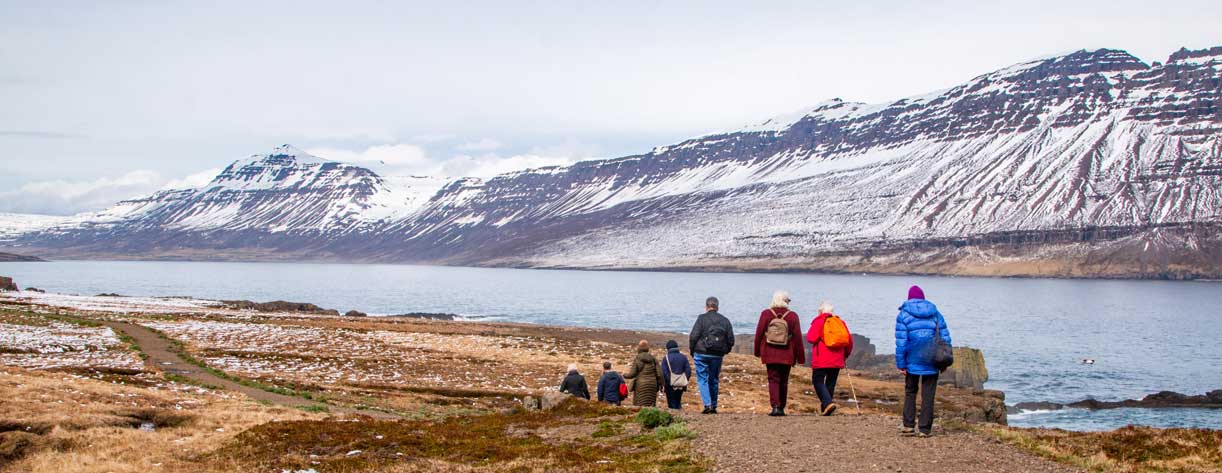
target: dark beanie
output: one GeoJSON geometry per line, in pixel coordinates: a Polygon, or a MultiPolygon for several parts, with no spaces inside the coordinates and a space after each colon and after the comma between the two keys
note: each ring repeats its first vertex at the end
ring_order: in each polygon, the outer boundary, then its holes
{"type": "Polygon", "coordinates": [[[914,285],[909,288],[908,294],[908,299],[925,299],[925,295],[922,289],[918,285],[914,285]]]}
{"type": "Polygon", "coordinates": [[[669,349],[677,348],[679,347],[678,343],[674,340],[670,340],[666,343],[666,347],[669,351],[669,349]]]}

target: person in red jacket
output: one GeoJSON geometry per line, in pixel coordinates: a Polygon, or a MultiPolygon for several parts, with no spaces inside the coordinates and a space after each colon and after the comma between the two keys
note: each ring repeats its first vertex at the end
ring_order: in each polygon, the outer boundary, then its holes
{"type": "Polygon", "coordinates": [[[798,314],[789,309],[790,298],[786,291],[775,291],[770,307],[761,312],[754,340],[754,353],[767,367],[770,402],[772,409],[769,416],[783,416],[787,401],[788,382],[792,366],[805,363],[805,353],[798,314]],[[778,319],[777,324],[773,324],[773,319],[778,319]]]}
{"type": "Polygon", "coordinates": [[[852,354],[853,344],[851,334],[847,346],[839,349],[830,349],[823,340],[824,324],[827,318],[833,314],[833,306],[825,300],[819,307],[819,314],[812,322],[807,335],[807,340],[812,346],[811,364],[812,372],[812,383],[821,403],[821,413],[825,416],[831,415],[837,408],[833,397],[839,371],[845,367],[845,360],[852,354]]]}

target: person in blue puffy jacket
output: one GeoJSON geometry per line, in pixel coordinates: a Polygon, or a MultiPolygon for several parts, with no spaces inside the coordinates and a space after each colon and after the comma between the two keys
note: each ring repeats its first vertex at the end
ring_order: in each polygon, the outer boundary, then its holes
{"type": "Polygon", "coordinates": [[[905,376],[905,388],[902,435],[915,435],[926,437],[931,434],[934,415],[934,402],[939,370],[932,365],[936,347],[935,336],[942,338],[947,345],[951,345],[951,337],[945,320],[934,304],[926,299],[922,289],[915,285],[910,287],[907,301],[900,306],[896,321],[896,366],[905,376]],[[919,389],[921,397],[920,424],[916,424],[916,398],[919,389]]]}

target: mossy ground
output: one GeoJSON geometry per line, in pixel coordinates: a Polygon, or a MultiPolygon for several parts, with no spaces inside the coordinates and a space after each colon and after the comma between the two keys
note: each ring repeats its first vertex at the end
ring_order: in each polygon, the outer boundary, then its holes
{"type": "Polygon", "coordinates": [[[533,472],[537,471],[696,472],[705,470],[706,465],[691,455],[685,436],[663,439],[653,435],[628,435],[623,426],[633,420],[628,411],[583,401],[569,400],[553,411],[501,413],[446,418],[438,421],[354,421],[332,419],[274,422],[256,426],[236,436],[214,454],[218,462],[244,465],[256,470],[285,470],[312,469],[320,472],[454,470],[533,472]],[[546,435],[544,431],[582,424],[597,425],[604,434],[569,438],[546,435]]]}

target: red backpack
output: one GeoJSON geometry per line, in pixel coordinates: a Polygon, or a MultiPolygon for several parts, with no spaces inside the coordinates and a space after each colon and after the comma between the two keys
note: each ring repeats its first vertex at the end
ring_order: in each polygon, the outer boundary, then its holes
{"type": "Polygon", "coordinates": [[[626,383],[620,382],[618,390],[620,397],[621,395],[621,399],[626,399],[626,397],[628,393],[628,387],[626,383]]]}

